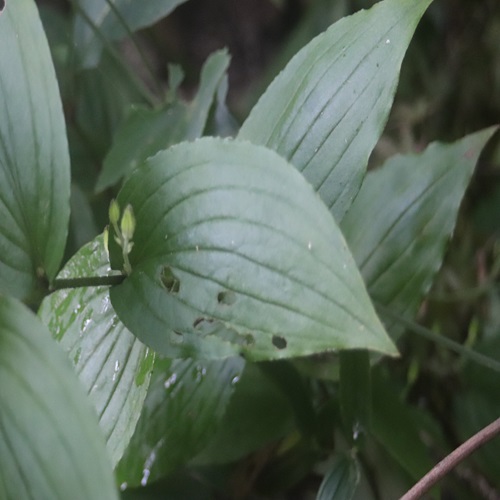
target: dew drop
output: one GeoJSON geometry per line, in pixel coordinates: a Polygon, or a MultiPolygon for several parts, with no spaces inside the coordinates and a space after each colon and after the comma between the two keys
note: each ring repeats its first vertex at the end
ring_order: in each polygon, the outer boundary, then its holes
{"type": "Polygon", "coordinates": [[[150,470],[148,469],[144,469],[143,471],[143,475],[141,479],[141,486],[143,486],[143,487],[147,485],[148,479],[150,474],[150,470]]]}
{"type": "Polygon", "coordinates": [[[234,385],[238,383],[240,379],[240,376],[237,375],[233,377],[231,381],[231,384],[234,385]]]}
{"type": "Polygon", "coordinates": [[[177,375],[178,374],[174,373],[165,381],[164,385],[165,389],[168,389],[172,387],[175,383],[177,379],[177,375]]]}
{"type": "Polygon", "coordinates": [[[308,244],[308,249],[311,250],[312,248],[312,242],[309,241],[308,244]]]}
{"type": "Polygon", "coordinates": [[[384,43],[389,44],[391,43],[390,39],[386,39],[386,42],[384,43]]]}
{"type": "Polygon", "coordinates": [[[125,491],[128,487],[128,486],[127,482],[124,482],[120,484],[120,489],[121,491],[125,491]]]}

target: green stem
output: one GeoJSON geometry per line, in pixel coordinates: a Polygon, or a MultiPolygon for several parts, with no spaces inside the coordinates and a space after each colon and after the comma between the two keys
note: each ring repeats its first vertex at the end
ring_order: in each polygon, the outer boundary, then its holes
{"type": "Polygon", "coordinates": [[[489,357],[472,350],[464,346],[413,322],[406,319],[400,315],[391,311],[390,309],[377,302],[376,303],[377,310],[385,316],[399,323],[404,326],[409,330],[421,336],[422,337],[441,345],[465,357],[495,371],[500,372],[500,363],[497,361],[489,357]]]}
{"type": "Polygon", "coordinates": [[[55,279],[52,283],[50,289],[51,292],[58,290],[64,289],[88,287],[109,286],[117,285],[122,283],[126,277],[125,275],[121,274],[120,275],[98,276],[93,276],[77,278],[59,279],[55,279]]]}

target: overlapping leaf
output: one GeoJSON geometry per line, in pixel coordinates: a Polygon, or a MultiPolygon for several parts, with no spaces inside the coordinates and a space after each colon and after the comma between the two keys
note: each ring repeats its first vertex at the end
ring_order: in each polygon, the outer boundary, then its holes
{"type": "Polygon", "coordinates": [[[63,114],[57,84],[48,46],[34,2],[30,0],[17,0],[8,4],[0,17],[0,253],[0,292],[7,293],[23,299],[31,299],[36,287],[37,279],[46,277],[50,280],[54,277],[60,264],[66,240],[69,215],[69,161],[63,114]]]}
{"type": "MultiPolygon", "coordinates": [[[[148,345],[169,356],[196,356],[219,358],[241,353],[253,359],[275,359],[349,348],[365,348],[391,354],[396,352],[375,314],[353,260],[334,219],[308,184],[294,168],[272,151],[245,142],[205,138],[191,144],[185,143],[158,154],[133,173],[117,197],[121,207],[131,204],[138,220],[130,260],[133,271],[123,283],[111,289],[110,296],[114,307],[124,324],[148,345]]],[[[121,250],[110,237],[111,267],[122,268],[121,250]]]]}
{"type": "Polygon", "coordinates": [[[78,7],[79,15],[75,18],[74,35],[74,41],[82,66],[88,68],[93,67],[98,64],[101,53],[103,39],[109,41],[117,40],[124,37],[129,33],[148,26],[166,16],[186,0],[148,0],[144,2],[138,2],[134,0],[74,0],[78,7]]]}
{"type": "Polygon", "coordinates": [[[355,494],[360,481],[360,473],[358,461],[353,457],[345,455],[340,455],[335,457],[333,462],[321,485],[315,500],[349,500],[353,498],[355,494]]]}
{"type": "MultiPolygon", "coordinates": [[[[98,180],[96,189],[100,191],[118,182],[124,175],[128,175],[134,168],[144,162],[146,158],[172,145],[185,140],[192,140],[202,135],[213,101],[229,64],[229,57],[226,50],[213,53],[205,64],[201,75],[199,91],[196,97],[189,104],[176,98],[173,102],[168,102],[159,109],[153,110],[142,107],[133,107],[117,131],[113,145],[104,161],[103,168],[98,180]]],[[[171,91],[175,94],[175,89],[171,83],[171,91]]]]}
{"type": "Polygon", "coordinates": [[[128,486],[146,485],[147,483],[171,472],[177,467],[184,464],[202,449],[210,439],[220,423],[244,366],[243,358],[238,357],[220,361],[199,362],[194,360],[164,360],[156,362],[155,372],[139,424],[125,456],[118,466],[117,473],[119,482],[128,486]]]}
{"type": "Polygon", "coordinates": [[[118,499],[115,484],[103,437],[98,428],[97,420],[71,367],[43,324],[25,307],[12,298],[0,298],[0,498],[7,500],[27,500],[38,498],[59,500],[118,499]]]}
{"type": "Polygon", "coordinates": [[[384,128],[396,88],[402,60],[417,23],[432,0],[385,0],[366,11],[362,11],[340,20],[298,52],[263,95],[242,127],[239,137],[275,150],[301,171],[319,193],[338,221],[342,219],[358,191],[366,169],[368,158],[384,128]]]}
{"type": "MultiPolygon", "coordinates": [[[[107,287],[85,287],[74,289],[65,289],[54,293],[45,299],[40,309],[39,314],[68,355],[99,417],[99,423],[107,441],[108,450],[114,465],[119,461],[133,433],[142,410],[142,406],[148,389],[154,354],[130,333],[118,319],[111,306],[107,287]]],[[[104,276],[110,272],[108,259],[103,246],[102,237],[98,237],[79,251],[68,263],[58,277],[63,279],[92,276],[104,276]]]]}
{"type": "Polygon", "coordinates": [[[488,129],[465,137],[450,145],[432,144],[422,154],[402,155],[392,158],[380,169],[369,173],[353,206],[342,222],[342,229],[364,278],[371,296],[393,311],[411,318],[415,313],[423,294],[429,289],[436,271],[440,268],[446,244],[452,233],[461,201],[475,167],[479,154],[495,129],[488,129]]]}

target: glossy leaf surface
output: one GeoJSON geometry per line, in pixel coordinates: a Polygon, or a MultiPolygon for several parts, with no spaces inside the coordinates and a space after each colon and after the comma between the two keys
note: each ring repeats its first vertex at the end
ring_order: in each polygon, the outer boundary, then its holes
{"type": "Polygon", "coordinates": [[[184,464],[201,450],[212,437],[226,410],[227,405],[238,381],[244,366],[244,360],[238,357],[220,361],[199,362],[192,360],[165,360],[157,361],[151,386],[145,402],[143,413],[129,447],[117,470],[118,480],[128,486],[145,485],[172,471],[177,467],[184,464]]]}
{"type": "Polygon", "coordinates": [[[446,245],[454,229],[459,207],[480,153],[495,129],[488,129],[465,137],[452,144],[431,144],[422,154],[400,155],[392,158],[381,168],[368,174],[354,204],[342,223],[342,229],[359,266],[372,298],[400,314],[411,317],[415,314],[420,301],[431,285],[433,277],[441,265],[446,245]]]}
{"type": "Polygon", "coordinates": [[[431,0],[384,0],[371,8],[340,20],[298,52],[265,92],[242,127],[239,137],[275,150],[303,173],[331,210],[337,220],[341,220],[357,193],[365,172],[368,159],[384,128],[392,103],[398,80],[401,63],[416,26],[431,0]]]}
{"type": "MultiPolygon", "coordinates": [[[[168,356],[220,358],[242,353],[249,358],[259,360],[290,357],[347,348],[365,348],[391,354],[396,352],[375,314],[345,242],[331,215],[303,177],[288,163],[268,149],[243,142],[208,138],[176,146],[155,156],[131,175],[118,196],[120,206],[132,205],[137,221],[130,261],[133,271],[123,283],[111,289],[110,296],[114,307],[123,323],[148,345],[168,356]]],[[[110,249],[113,267],[122,268],[121,250],[110,236],[110,249]]]]}
{"type": "MultiPolygon", "coordinates": [[[[46,298],[42,304],[39,314],[70,359],[98,415],[100,426],[106,438],[108,450],[114,465],[119,461],[133,433],[142,410],[142,406],[148,389],[154,354],[126,329],[116,316],[109,300],[108,287],[86,287],[57,291],[46,298]]],[[[79,251],[68,263],[58,277],[64,279],[90,276],[104,276],[110,273],[108,260],[102,241],[102,237],[98,237],[79,251]]]]}
{"type": "Polygon", "coordinates": [[[11,298],[0,298],[0,411],[0,498],[8,500],[27,500],[35,498],[61,500],[87,500],[93,498],[118,499],[115,484],[103,437],[99,430],[96,417],[72,368],[44,325],[23,305],[11,298]]]}
{"type": "Polygon", "coordinates": [[[152,110],[142,107],[133,107],[117,131],[112,147],[104,161],[103,168],[97,183],[96,190],[100,191],[118,182],[124,175],[128,175],[132,170],[158,151],[185,140],[192,140],[201,136],[207,121],[208,115],[219,86],[226,72],[229,62],[227,51],[223,50],[215,53],[208,59],[202,71],[199,91],[193,101],[187,103],[175,97],[173,102],[168,102],[158,109],[152,110]]]}
{"type": "Polygon", "coordinates": [[[81,13],[75,18],[74,35],[74,41],[81,65],[87,68],[93,67],[98,64],[102,48],[102,39],[109,41],[118,40],[124,37],[130,32],[149,26],[167,15],[187,0],[148,0],[144,2],[138,2],[134,0],[76,0],[79,7],[76,11],[81,13]]]}
{"type": "Polygon", "coordinates": [[[63,113],[56,79],[46,38],[34,2],[30,0],[17,0],[8,4],[0,17],[0,247],[0,291],[24,299],[37,301],[33,296],[37,279],[47,277],[52,280],[58,270],[66,241],[69,213],[69,160],[63,113]]]}

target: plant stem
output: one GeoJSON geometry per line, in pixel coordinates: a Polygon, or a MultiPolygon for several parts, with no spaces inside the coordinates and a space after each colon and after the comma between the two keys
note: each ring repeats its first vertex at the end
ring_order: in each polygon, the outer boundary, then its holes
{"type": "Polygon", "coordinates": [[[51,292],[62,289],[87,287],[108,286],[114,286],[122,283],[127,276],[120,274],[119,275],[99,276],[93,276],[77,278],[59,279],[55,279],[52,283],[50,287],[51,292]]]}
{"type": "Polygon", "coordinates": [[[399,323],[404,326],[409,330],[427,339],[443,346],[463,356],[463,357],[476,362],[495,371],[500,372],[500,363],[494,359],[475,351],[434,332],[424,327],[406,319],[400,315],[391,311],[390,309],[377,302],[376,305],[377,310],[387,317],[399,323]]]}
{"type": "Polygon", "coordinates": [[[467,457],[479,447],[492,439],[500,433],[500,418],[499,418],[474,435],[448,455],[434,467],[405,494],[399,500],[416,500],[420,498],[427,492],[444,476],[459,463],[467,457]]]}

